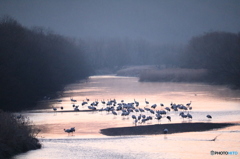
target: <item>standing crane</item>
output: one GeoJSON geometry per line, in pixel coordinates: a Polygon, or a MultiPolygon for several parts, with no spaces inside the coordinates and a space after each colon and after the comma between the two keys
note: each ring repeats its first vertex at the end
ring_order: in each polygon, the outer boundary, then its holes
{"type": "Polygon", "coordinates": [[[149,103],[146,99],[145,97],[145,102],[148,106],[149,103]]]}

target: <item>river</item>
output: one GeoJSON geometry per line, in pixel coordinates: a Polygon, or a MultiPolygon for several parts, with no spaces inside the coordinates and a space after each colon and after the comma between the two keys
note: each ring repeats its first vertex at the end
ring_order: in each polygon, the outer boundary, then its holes
{"type": "MultiPolygon", "coordinates": [[[[146,107],[151,108],[152,104],[157,104],[156,110],[161,110],[173,103],[186,105],[191,102],[192,110],[189,111],[193,117],[192,119],[182,119],[179,115],[179,111],[171,111],[167,113],[171,118],[171,123],[191,122],[227,122],[240,123],[240,90],[232,90],[224,86],[215,86],[198,83],[148,82],[138,82],[138,78],[132,77],[108,76],[91,76],[87,81],[71,84],[65,87],[64,91],[58,99],[42,100],[40,104],[50,108],[23,112],[21,113],[29,118],[42,131],[37,135],[43,146],[42,149],[30,151],[16,156],[13,159],[56,159],[67,158],[71,159],[80,158],[122,158],[127,159],[138,158],[208,158],[212,157],[217,158],[240,158],[235,154],[240,152],[240,126],[237,125],[221,129],[201,132],[194,132],[160,135],[119,136],[111,137],[100,134],[100,129],[113,127],[134,126],[133,120],[130,116],[122,116],[120,111],[117,116],[105,111],[83,112],[67,112],[74,109],[72,104],[79,105],[79,110],[87,110],[91,102],[99,102],[97,109],[107,107],[101,101],[115,100],[120,104],[122,99],[126,103],[131,103],[135,100],[139,102],[139,107],[143,108],[146,107]],[[211,155],[210,151],[234,151],[235,155],[211,155]],[[64,129],[75,127],[76,131],[73,135],[65,133],[64,129]],[[88,99],[90,100],[87,105],[82,106],[82,102],[88,99]],[[212,120],[206,117],[208,114],[212,116],[212,120]],[[217,136],[217,141],[209,141],[217,136]],[[57,111],[53,111],[52,107],[57,108],[57,111]],[[60,112],[60,107],[66,112],[60,112]],[[150,104],[144,103],[146,99],[150,104]],[[71,98],[78,101],[73,102],[71,98]]],[[[154,119],[145,123],[145,125],[170,123],[167,118],[162,118],[160,122],[154,119]]],[[[143,112],[148,116],[156,117],[148,112],[143,112]]],[[[131,114],[140,115],[136,111],[131,114]]]]}

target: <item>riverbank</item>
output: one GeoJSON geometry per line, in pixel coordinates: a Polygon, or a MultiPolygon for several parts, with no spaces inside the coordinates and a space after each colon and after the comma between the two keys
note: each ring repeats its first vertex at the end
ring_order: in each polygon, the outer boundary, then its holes
{"type": "Polygon", "coordinates": [[[117,76],[122,76],[137,77],[139,78],[139,82],[177,82],[200,83],[204,83],[212,85],[224,85],[232,89],[239,89],[240,87],[238,81],[237,82],[232,79],[227,79],[223,80],[222,78],[216,78],[219,73],[213,72],[215,71],[210,71],[207,69],[201,69],[181,68],[162,68],[159,66],[147,65],[143,65],[145,66],[131,66],[124,68],[121,69],[115,72],[117,76]]]}
{"type": "Polygon", "coordinates": [[[36,137],[40,130],[35,128],[32,124],[27,117],[20,115],[15,115],[13,114],[0,111],[0,158],[9,158],[20,153],[26,152],[27,151],[41,148],[41,145],[36,137]]]}
{"type": "Polygon", "coordinates": [[[144,81],[149,82],[164,82],[168,81],[175,82],[206,82],[206,78],[208,77],[208,71],[205,69],[191,69],[173,68],[167,68],[165,69],[153,70],[142,73],[139,77],[139,81],[144,82],[144,81]]]}
{"type": "Polygon", "coordinates": [[[176,123],[172,124],[166,124],[146,125],[142,126],[124,127],[113,128],[101,129],[100,132],[101,134],[109,136],[114,136],[133,135],[151,135],[164,134],[164,129],[168,129],[168,134],[178,133],[187,132],[208,131],[207,130],[217,129],[235,125],[234,123],[176,123]]]}

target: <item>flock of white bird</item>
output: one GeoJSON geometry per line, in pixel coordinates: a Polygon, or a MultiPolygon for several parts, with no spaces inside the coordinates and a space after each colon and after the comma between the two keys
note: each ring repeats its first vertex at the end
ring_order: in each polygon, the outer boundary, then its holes
{"type": "MultiPolygon", "coordinates": [[[[129,103],[125,103],[124,100],[117,102],[116,99],[111,99],[106,101],[102,99],[100,103],[96,100],[91,102],[87,97],[85,101],[84,99],[81,104],[82,107],[86,108],[86,105],[89,110],[96,111],[105,111],[114,115],[129,116],[131,116],[136,127],[137,124],[142,124],[148,121],[155,119],[159,122],[162,118],[166,118],[170,123],[171,121],[171,117],[169,114],[170,111],[180,111],[179,115],[183,120],[185,119],[192,120],[193,116],[190,113],[192,109],[192,105],[191,107],[192,102],[191,101],[188,103],[184,105],[185,104],[179,104],[171,103],[169,107],[161,103],[159,105],[155,104],[150,105],[150,104],[145,98],[145,102],[146,106],[143,108],[141,108],[139,102],[134,99],[134,101],[129,103]],[[102,107],[99,109],[97,108],[102,107]],[[161,108],[156,108],[159,107],[161,108]]],[[[80,105],[76,105],[77,101],[76,99],[70,98],[73,108],[74,111],[80,111],[79,106],[80,105]]],[[[68,129],[64,129],[65,132],[69,134],[75,132],[75,127],[68,129]]],[[[205,116],[209,119],[213,118],[209,114],[205,116]]],[[[57,107],[53,107],[53,111],[57,111],[57,107]]],[[[167,130],[164,130],[164,133],[167,133],[167,130]]],[[[61,105],[60,109],[63,110],[63,108],[61,105]]],[[[58,100],[58,102],[62,102],[62,100],[58,100]]]]}

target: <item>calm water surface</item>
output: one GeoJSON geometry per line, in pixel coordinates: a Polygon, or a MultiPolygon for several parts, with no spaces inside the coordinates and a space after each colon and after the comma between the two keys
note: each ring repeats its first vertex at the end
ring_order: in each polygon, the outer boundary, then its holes
{"type": "MultiPolygon", "coordinates": [[[[151,83],[153,82],[144,83],[138,82],[138,78],[130,77],[104,76],[92,76],[88,81],[81,83],[77,83],[66,86],[61,98],[42,101],[40,105],[47,105],[50,109],[41,109],[22,113],[30,118],[36,126],[40,127],[42,131],[38,136],[43,145],[43,149],[31,151],[17,156],[14,159],[37,159],[80,158],[158,158],[240,158],[240,155],[210,155],[210,151],[238,151],[240,154],[240,126],[238,125],[222,129],[200,132],[183,133],[163,135],[127,136],[108,137],[100,134],[100,129],[112,127],[130,126],[134,125],[131,116],[127,117],[123,117],[119,111],[116,117],[112,113],[104,112],[54,112],[51,107],[56,107],[59,111],[61,106],[66,110],[73,110],[73,104],[78,105],[80,110],[87,110],[91,102],[99,101],[98,109],[106,107],[101,102],[101,100],[107,101],[113,99],[120,103],[122,99],[126,103],[134,102],[134,99],[140,103],[140,107],[150,107],[154,104],[157,104],[157,110],[163,109],[167,106],[170,107],[170,103],[182,104],[186,104],[190,102],[193,109],[189,112],[193,115],[193,120],[183,119],[179,118],[179,112],[172,111],[168,113],[172,119],[172,123],[191,122],[231,122],[240,123],[240,91],[231,90],[223,86],[211,86],[198,83],[193,84],[185,83],[151,83]],[[75,127],[76,131],[73,136],[63,132],[63,128],[75,127]],[[87,98],[91,100],[88,105],[82,106],[82,102],[87,98]],[[214,118],[210,120],[205,117],[208,113],[214,118]],[[70,101],[70,97],[78,101],[74,103],[70,101]],[[149,105],[145,105],[145,99],[149,101],[149,105]],[[215,142],[210,140],[218,136],[215,142]],[[164,107],[160,107],[160,103],[164,104],[164,107]],[[62,100],[62,102],[57,102],[57,100],[62,100]]],[[[155,119],[144,124],[146,125],[170,123],[164,116],[160,122],[155,119]]],[[[149,116],[155,116],[147,112],[141,114],[149,116]]],[[[131,114],[140,115],[135,112],[131,114]]]]}

